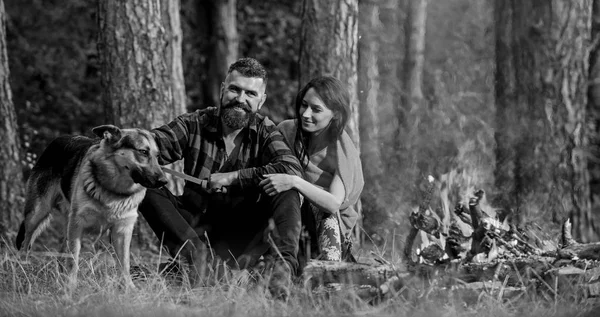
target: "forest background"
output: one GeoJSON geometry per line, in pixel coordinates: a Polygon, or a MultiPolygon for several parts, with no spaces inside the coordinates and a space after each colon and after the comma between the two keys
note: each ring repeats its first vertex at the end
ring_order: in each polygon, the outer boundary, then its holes
{"type": "MultiPolygon", "coordinates": [[[[277,122],[292,117],[296,92],[316,73],[332,73],[346,82],[353,98],[354,115],[349,130],[360,149],[366,181],[361,200],[363,218],[357,233],[362,239],[380,245],[396,240],[399,248],[409,227],[407,215],[419,204],[427,175],[437,178],[433,208],[446,225],[451,222],[453,205],[468,200],[475,189],[485,189],[490,208],[504,218],[552,235],[567,216],[573,219],[575,237],[582,241],[597,241],[600,216],[598,157],[598,99],[595,94],[596,25],[593,18],[599,15],[596,1],[583,1],[567,6],[561,1],[526,1],[522,2],[453,0],[435,1],[377,0],[346,1],[242,0],[181,1],[175,8],[181,27],[171,34],[180,34],[180,58],[184,96],[179,102],[131,104],[135,111],[116,110],[115,87],[131,85],[106,64],[119,54],[106,47],[111,40],[106,27],[120,8],[111,1],[76,1],[4,0],[6,58],[2,70],[4,91],[2,113],[5,124],[0,134],[2,140],[17,140],[13,146],[0,152],[3,163],[0,178],[0,233],[12,242],[22,216],[23,186],[29,170],[51,139],[64,134],[89,134],[92,127],[108,123],[151,128],[161,121],[138,119],[168,107],[176,114],[214,105],[228,64],[239,57],[250,56],[262,61],[269,71],[268,98],[262,112],[277,122]],[[342,42],[350,54],[335,56],[330,42],[342,42]]],[[[137,244],[153,243],[151,235],[138,230],[137,244]]],[[[62,236],[61,229],[53,229],[48,236],[62,236]]]]}

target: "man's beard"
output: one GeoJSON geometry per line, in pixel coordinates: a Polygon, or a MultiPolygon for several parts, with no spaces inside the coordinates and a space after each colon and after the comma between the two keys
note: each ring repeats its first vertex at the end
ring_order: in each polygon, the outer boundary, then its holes
{"type": "Polygon", "coordinates": [[[254,118],[255,114],[248,105],[233,100],[226,105],[221,105],[221,113],[220,115],[222,120],[225,125],[235,130],[240,129],[245,127],[249,124],[250,120],[254,118]],[[244,112],[239,111],[234,107],[238,107],[244,110],[244,112]]]}

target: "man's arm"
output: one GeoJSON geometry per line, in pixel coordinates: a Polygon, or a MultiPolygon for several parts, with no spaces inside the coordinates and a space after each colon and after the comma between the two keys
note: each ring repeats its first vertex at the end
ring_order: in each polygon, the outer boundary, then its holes
{"type": "Polygon", "coordinates": [[[187,113],[178,117],[169,123],[157,128],[151,130],[157,143],[160,155],[158,157],[160,165],[165,165],[182,159],[190,137],[189,124],[192,118],[196,114],[192,113],[187,113]]]}
{"type": "Polygon", "coordinates": [[[302,168],[299,161],[293,153],[285,141],[283,135],[273,126],[272,128],[268,127],[259,132],[259,140],[263,142],[258,152],[259,158],[259,162],[264,165],[256,167],[238,170],[237,181],[241,188],[254,187],[258,186],[264,175],[269,174],[281,173],[285,174],[296,175],[302,177],[303,173],[302,168]]]}

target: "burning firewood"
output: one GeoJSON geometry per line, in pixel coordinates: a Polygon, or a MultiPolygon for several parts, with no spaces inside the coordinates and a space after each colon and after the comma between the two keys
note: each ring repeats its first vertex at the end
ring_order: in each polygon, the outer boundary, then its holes
{"type": "Polygon", "coordinates": [[[475,193],[475,197],[471,198],[469,201],[469,208],[471,223],[473,230],[471,248],[468,256],[471,258],[475,256],[480,253],[485,253],[487,254],[490,250],[491,244],[491,240],[486,235],[486,229],[482,222],[482,218],[484,214],[479,204],[485,193],[481,189],[475,193]]]}
{"type": "MultiPolygon", "coordinates": [[[[570,278],[574,276],[573,285],[579,286],[581,280],[580,276],[584,276],[586,281],[600,284],[600,268],[595,268],[600,262],[600,243],[580,244],[571,237],[571,224],[568,220],[563,226],[561,247],[559,247],[541,232],[535,232],[535,226],[528,225],[523,229],[514,224],[509,225],[506,219],[497,219],[495,210],[489,209],[485,201],[485,193],[482,189],[474,192],[467,205],[457,204],[448,228],[443,228],[440,221],[429,205],[433,195],[434,179],[430,177],[419,208],[409,215],[411,227],[404,248],[406,264],[401,271],[391,263],[382,258],[375,264],[316,261],[310,261],[304,272],[305,285],[311,287],[338,283],[360,285],[360,298],[383,298],[388,294],[413,286],[415,277],[419,280],[451,286],[458,280],[464,282],[467,289],[471,288],[471,283],[480,283],[484,281],[504,281],[502,285],[524,289],[528,279],[535,279],[551,285],[548,281],[563,280],[571,282],[570,278]],[[418,235],[422,243],[416,248],[417,262],[413,258],[413,245],[418,235]],[[553,252],[546,251],[554,245],[553,252]]],[[[587,290],[588,294],[596,294],[600,297],[600,286],[595,293],[587,290]]]]}
{"type": "Polygon", "coordinates": [[[453,220],[450,225],[448,235],[446,242],[445,251],[451,259],[455,259],[464,258],[467,252],[469,251],[471,243],[471,235],[465,236],[462,229],[458,224],[456,220],[453,220]]]}
{"type": "Polygon", "coordinates": [[[441,226],[438,220],[432,216],[429,210],[429,205],[431,201],[434,187],[434,179],[431,175],[428,178],[429,183],[426,192],[417,212],[412,212],[409,218],[411,224],[413,228],[424,231],[428,234],[432,235],[439,239],[440,235],[441,226]]]}
{"type": "MultiPolygon", "coordinates": [[[[435,185],[433,176],[428,176],[428,184],[421,202],[417,211],[410,214],[409,219],[411,224],[411,228],[406,240],[404,252],[405,258],[410,265],[415,263],[412,257],[412,248],[416,237],[420,230],[427,234],[431,235],[438,239],[440,238],[441,225],[439,221],[433,216],[429,210],[429,205],[432,199],[434,186],[435,185]]],[[[423,250],[419,249],[417,255],[422,256],[423,254],[429,258],[426,259],[430,261],[429,256],[434,256],[438,253],[434,249],[428,250],[424,253],[425,247],[423,250]]],[[[434,261],[436,260],[432,259],[430,260],[434,261]]]]}

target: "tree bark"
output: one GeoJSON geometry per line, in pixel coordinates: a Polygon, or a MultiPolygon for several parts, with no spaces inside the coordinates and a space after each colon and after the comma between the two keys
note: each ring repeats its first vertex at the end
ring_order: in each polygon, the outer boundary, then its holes
{"type": "Polygon", "coordinates": [[[19,139],[16,113],[14,107],[9,79],[9,70],[6,40],[6,14],[3,0],[0,0],[0,141],[0,163],[0,206],[0,244],[4,241],[12,241],[12,235],[18,227],[19,219],[23,205],[23,201],[24,187],[22,173],[22,167],[20,161],[20,143],[19,139]]]}
{"type": "MultiPolygon", "coordinates": [[[[378,35],[379,52],[378,57],[378,71],[380,80],[379,113],[381,120],[382,118],[381,135],[387,144],[395,144],[398,139],[394,136],[398,130],[398,119],[393,119],[398,117],[399,105],[401,105],[401,91],[400,87],[402,80],[403,54],[399,53],[399,49],[404,41],[404,35],[403,28],[399,27],[404,19],[404,0],[387,0],[383,1],[378,1],[380,28],[378,35]]],[[[393,162],[394,157],[397,156],[396,149],[390,146],[382,148],[382,157],[388,158],[383,162],[388,166],[394,166],[391,168],[395,169],[398,167],[393,162]]]]}
{"type": "Polygon", "coordinates": [[[210,34],[209,49],[207,63],[207,89],[206,93],[209,101],[216,106],[220,104],[220,88],[222,81],[229,67],[238,57],[239,44],[237,28],[236,9],[237,0],[212,0],[205,2],[206,9],[206,13],[209,18],[208,23],[210,34]]]}
{"type": "Polygon", "coordinates": [[[517,210],[517,220],[527,217],[541,217],[549,215],[522,214],[528,210],[550,210],[555,222],[568,215],[573,219],[575,236],[583,240],[597,239],[597,232],[591,213],[589,181],[585,151],[588,145],[586,118],[588,71],[592,1],[588,0],[567,3],[558,0],[533,2],[527,1],[514,2],[496,1],[496,92],[497,112],[496,123],[497,161],[495,174],[497,187],[501,194],[498,203],[507,210],[512,208],[517,210]]]}
{"type": "Polygon", "coordinates": [[[360,13],[359,17],[358,66],[358,81],[359,101],[360,105],[359,110],[359,121],[360,139],[368,140],[370,141],[361,143],[361,159],[366,162],[369,162],[369,168],[365,170],[365,182],[372,184],[383,175],[383,163],[380,145],[381,142],[379,129],[380,125],[379,115],[380,97],[380,75],[378,66],[380,45],[380,40],[378,35],[382,30],[382,25],[379,19],[380,10],[377,1],[360,1],[359,9],[360,13]]]}
{"type": "MultiPolygon", "coordinates": [[[[385,99],[392,95],[392,92],[382,90],[382,78],[379,67],[382,46],[389,44],[381,42],[384,30],[380,17],[381,10],[378,1],[369,0],[359,2],[359,13],[358,70],[359,122],[360,140],[369,140],[369,142],[361,142],[361,160],[368,163],[368,168],[364,168],[365,186],[362,196],[363,205],[370,210],[370,214],[382,214],[386,212],[381,199],[382,186],[381,181],[384,174],[384,164],[381,146],[383,140],[380,130],[381,123],[380,118],[381,109],[386,106],[390,106],[385,99]]],[[[366,223],[360,223],[362,228],[366,223]]]]}
{"type": "Polygon", "coordinates": [[[100,0],[99,20],[100,36],[98,46],[102,67],[102,82],[104,90],[104,99],[106,110],[106,120],[120,126],[131,126],[143,128],[152,128],[168,122],[185,111],[185,92],[183,85],[181,58],[181,30],[179,22],[179,6],[176,2],[155,0],[150,2],[142,1],[127,2],[108,0],[100,0]]]}
{"type": "MultiPolygon", "coordinates": [[[[588,126],[591,157],[597,158],[600,157],[600,48],[600,1],[594,0],[592,14],[592,29],[591,33],[592,39],[592,43],[589,62],[590,83],[588,93],[588,126]]],[[[600,220],[600,161],[593,159],[588,161],[588,165],[590,174],[590,185],[592,212],[595,216],[595,221],[600,220]]]]}
{"type": "MultiPolygon", "coordinates": [[[[121,127],[136,127],[150,129],[166,123],[185,112],[185,92],[181,56],[181,43],[182,39],[179,10],[179,1],[158,0],[144,1],[131,1],[99,0],[99,37],[98,48],[101,62],[103,95],[107,121],[121,127]]],[[[138,234],[138,242],[145,245],[154,238],[144,220],[140,218],[140,230],[138,234]]],[[[183,181],[171,178],[169,187],[176,194],[181,193],[183,181]]],[[[174,168],[181,170],[180,162],[174,168]]]]}
{"type": "MultiPolygon", "coordinates": [[[[338,78],[342,83],[346,83],[350,98],[350,107],[351,111],[346,130],[358,149],[360,149],[359,123],[358,71],[358,0],[304,0],[302,7],[302,16],[299,59],[299,89],[317,75],[329,74],[338,78]]],[[[359,223],[363,217],[360,199],[356,205],[356,209],[359,214],[359,223]]],[[[356,242],[360,242],[360,233],[358,224],[354,233],[356,242]]]]}
{"type": "Polygon", "coordinates": [[[406,7],[407,17],[405,21],[405,39],[404,80],[403,103],[399,106],[403,108],[408,111],[414,107],[418,107],[422,105],[424,97],[422,90],[423,79],[426,26],[427,8],[427,4],[428,0],[406,0],[406,7]]]}
{"type": "Polygon", "coordinates": [[[312,78],[318,75],[329,74],[336,77],[346,84],[350,95],[350,105],[352,110],[347,129],[353,141],[360,148],[358,127],[359,121],[357,79],[358,47],[358,0],[303,0],[299,61],[299,87],[303,86],[312,78]]]}

